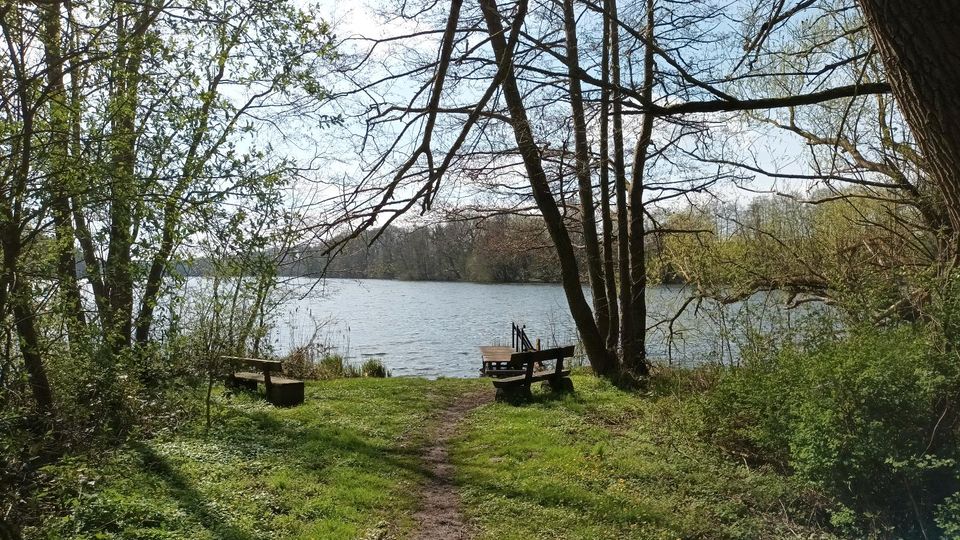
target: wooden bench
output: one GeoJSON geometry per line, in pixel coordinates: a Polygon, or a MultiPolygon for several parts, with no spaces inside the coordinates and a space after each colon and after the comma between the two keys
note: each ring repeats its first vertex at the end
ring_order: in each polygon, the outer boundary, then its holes
{"type": "Polygon", "coordinates": [[[258,369],[261,373],[251,372],[234,372],[228,378],[228,384],[233,387],[257,392],[259,382],[265,383],[266,399],[271,403],[278,406],[295,406],[304,402],[304,385],[303,381],[272,375],[271,372],[282,373],[282,361],[242,357],[222,356],[221,359],[236,364],[242,364],[258,369]]]}
{"type": "Polygon", "coordinates": [[[564,369],[564,359],[574,356],[574,345],[566,347],[514,353],[510,356],[510,369],[521,371],[521,375],[498,378],[492,381],[496,389],[496,401],[516,401],[532,397],[530,388],[533,383],[543,381],[554,391],[561,392],[573,392],[573,386],[569,369],[564,369]],[[542,369],[536,372],[534,367],[547,361],[555,361],[555,366],[551,369],[542,369]]]}

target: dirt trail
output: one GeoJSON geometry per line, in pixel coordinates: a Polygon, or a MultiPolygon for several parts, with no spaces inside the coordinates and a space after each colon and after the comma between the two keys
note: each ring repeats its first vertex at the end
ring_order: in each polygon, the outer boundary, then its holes
{"type": "Polygon", "coordinates": [[[429,435],[427,444],[422,451],[422,458],[429,477],[420,494],[419,509],[414,516],[416,526],[411,538],[416,540],[463,539],[472,538],[472,533],[460,510],[460,498],[453,480],[454,469],[449,460],[449,442],[456,432],[460,422],[467,413],[475,408],[492,401],[492,392],[487,391],[463,395],[440,414],[434,421],[434,427],[429,435]]]}

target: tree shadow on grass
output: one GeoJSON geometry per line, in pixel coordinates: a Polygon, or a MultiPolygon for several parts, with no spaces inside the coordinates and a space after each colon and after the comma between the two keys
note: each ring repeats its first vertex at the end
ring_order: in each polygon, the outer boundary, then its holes
{"type": "Polygon", "coordinates": [[[580,397],[575,389],[571,390],[556,390],[545,384],[541,385],[535,384],[531,386],[531,394],[529,397],[513,396],[509,396],[501,402],[518,407],[532,405],[546,405],[570,399],[580,401],[580,397]],[[536,390],[539,385],[540,389],[536,390]]]}
{"type": "Polygon", "coordinates": [[[261,435],[258,439],[258,444],[269,451],[278,453],[302,465],[315,462],[318,447],[328,454],[321,457],[340,457],[359,458],[379,470],[406,470],[418,478],[423,478],[429,473],[422,465],[419,458],[420,444],[399,447],[389,442],[382,444],[370,442],[357,432],[337,426],[292,426],[266,411],[243,412],[239,413],[256,423],[261,435]]]}
{"type": "Polygon", "coordinates": [[[254,536],[231,525],[229,518],[216,510],[210,508],[207,502],[207,498],[193,486],[189,479],[184,475],[164,457],[160,455],[149,445],[141,443],[136,443],[131,447],[140,457],[145,466],[163,480],[182,509],[193,517],[216,538],[222,540],[254,540],[254,536]]]}
{"type": "MultiPolygon", "coordinates": [[[[394,471],[404,470],[415,482],[421,482],[429,475],[419,459],[420,444],[413,444],[400,447],[390,438],[379,444],[350,429],[334,425],[292,425],[268,411],[235,411],[236,415],[249,419],[250,423],[239,426],[225,426],[226,433],[234,436],[213,442],[227,446],[232,459],[239,460],[238,474],[247,474],[242,469],[242,463],[256,460],[265,455],[290,468],[306,482],[324,482],[319,478],[310,476],[321,474],[329,463],[342,461],[355,470],[380,476],[393,476],[394,471]]],[[[167,458],[147,444],[139,443],[132,446],[147,470],[163,481],[180,508],[198,522],[218,540],[252,540],[257,537],[256,531],[248,532],[230,523],[230,518],[209,504],[210,498],[196,488],[189,477],[167,458]]]]}

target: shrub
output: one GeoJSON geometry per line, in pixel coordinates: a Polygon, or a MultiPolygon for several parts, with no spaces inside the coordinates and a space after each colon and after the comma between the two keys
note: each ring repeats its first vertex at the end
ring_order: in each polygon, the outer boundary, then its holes
{"type": "Polygon", "coordinates": [[[951,404],[960,387],[957,363],[937,348],[926,333],[905,326],[897,329],[853,331],[846,339],[810,345],[786,344],[746,358],[743,367],[726,371],[705,399],[708,433],[724,447],[761,461],[787,467],[866,516],[879,515],[904,529],[931,525],[935,506],[956,490],[957,427],[960,415],[951,404]]]}
{"type": "Polygon", "coordinates": [[[385,378],[392,376],[386,368],[382,361],[377,358],[372,358],[365,361],[360,367],[360,371],[364,377],[385,378]]]}
{"type": "Polygon", "coordinates": [[[282,359],[284,374],[290,377],[298,379],[319,379],[319,362],[322,357],[317,347],[308,345],[294,348],[287,356],[282,359]]]}
{"type": "Polygon", "coordinates": [[[309,345],[296,348],[283,359],[283,371],[285,375],[299,379],[320,380],[360,376],[359,372],[339,355],[327,352],[315,345],[309,345]]]}
{"type": "Polygon", "coordinates": [[[369,359],[358,367],[345,360],[341,355],[329,352],[324,348],[314,345],[310,345],[296,348],[283,359],[283,372],[288,376],[300,379],[327,380],[332,379],[362,377],[389,377],[390,374],[380,359],[369,359]]]}
{"type": "Polygon", "coordinates": [[[319,362],[317,373],[319,379],[331,379],[357,377],[361,375],[360,371],[354,366],[347,362],[341,355],[335,354],[326,354],[319,362]]]}

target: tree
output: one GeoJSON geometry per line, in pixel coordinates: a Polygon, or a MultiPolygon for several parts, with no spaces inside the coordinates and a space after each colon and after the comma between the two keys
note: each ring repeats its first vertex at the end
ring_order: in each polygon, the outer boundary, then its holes
{"type": "MultiPolygon", "coordinates": [[[[369,167],[338,201],[338,217],[320,225],[345,242],[373,226],[383,214],[388,225],[419,203],[421,213],[429,211],[446,186],[469,186],[530,212],[531,201],[550,232],[564,276],[564,287],[589,360],[598,373],[617,378],[623,370],[644,376],[647,365],[644,341],[647,325],[644,297],[648,239],[662,231],[652,209],[704,191],[736,173],[707,173],[690,163],[691,147],[730,116],[750,111],[807,106],[890,91],[888,84],[838,78],[842,83],[823,90],[823,78],[862,59],[857,56],[835,58],[825,69],[792,70],[769,59],[789,55],[782,49],[768,55],[768,37],[802,15],[812,2],[763,13],[760,5],[749,19],[758,25],[744,55],[716,30],[721,9],[706,2],[573,2],[559,0],[533,4],[480,2],[480,13],[469,3],[454,2],[448,12],[438,3],[405,3],[396,13],[396,18],[438,23],[435,31],[371,41],[373,47],[394,47],[390,60],[403,60],[405,70],[383,69],[366,52],[344,70],[354,74],[366,66],[379,74],[341,93],[345,99],[363,95],[360,116],[366,119],[365,141],[386,137],[392,144],[357,150],[369,167]],[[594,296],[594,310],[583,299],[573,270],[581,264],[570,238],[584,238],[584,263],[594,296]],[[440,55],[426,54],[414,44],[429,34],[440,37],[440,55]],[[396,81],[410,79],[414,91],[397,99],[391,92],[396,81]],[[710,54],[702,44],[715,42],[720,56],[710,54]],[[493,56],[486,55],[479,44],[490,43],[493,56]],[[603,139],[595,151],[597,124],[603,139]],[[591,173],[599,168],[599,186],[591,173]],[[396,152],[409,145],[413,152],[396,152]]],[[[828,47],[833,35],[822,31],[815,52],[828,47]]],[[[845,8],[829,6],[823,12],[843,13],[845,8]]]]}
{"type": "MultiPolygon", "coordinates": [[[[512,54],[508,48],[504,30],[495,0],[482,0],[481,4],[491,43],[502,78],[501,84],[510,115],[510,123],[513,129],[519,151],[522,157],[533,194],[557,251],[565,294],[584,347],[594,370],[601,375],[615,374],[616,364],[605,347],[605,336],[601,335],[580,287],[580,276],[573,247],[567,230],[563,225],[563,220],[552,194],[541,162],[539,150],[536,146],[512,65],[512,54]]],[[[512,39],[519,31],[519,24],[523,19],[526,9],[525,2],[520,2],[517,19],[511,32],[512,39]]]]}
{"type": "MultiPolygon", "coordinates": [[[[4,188],[0,209],[0,242],[4,268],[0,278],[0,321],[14,328],[39,414],[49,415],[56,401],[48,372],[58,373],[74,365],[96,364],[96,369],[81,369],[96,380],[75,382],[97,395],[124,395],[109,388],[124,374],[139,375],[165,338],[156,329],[175,295],[170,275],[207,235],[216,234],[228,223],[238,228],[252,222],[261,225],[246,237],[223,236],[250,246],[268,240],[278,252],[302,216],[280,189],[307,168],[299,158],[276,150],[283,145],[252,136],[257,131],[285,130],[292,121],[324,127],[338,120],[319,111],[328,96],[322,84],[333,50],[329,27],[307,7],[284,2],[216,0],[183,3],[106,0],[80,4],[65,2],[19,3],[0,7],[4,43],[2,108],[4,188]]],[[[122,408],[109,405],[107,417],[122,408]]]]}
{"type": "Polygon", "coordinates": [[[959,44],[956,30],[960,25],[960,13],[953,2],[937,0],[915,4],[884,0],[859,0],[860,5],[886,69],[886,73],[896,98],[923,154],[927,171],[935,179],[945,203],[950,228],[942,233],[950,238],[951,252],[948,256],[951,266],[960,256],[960,135],[956,128],[960,119],[960,60],[955,53],[959,44]]]}

